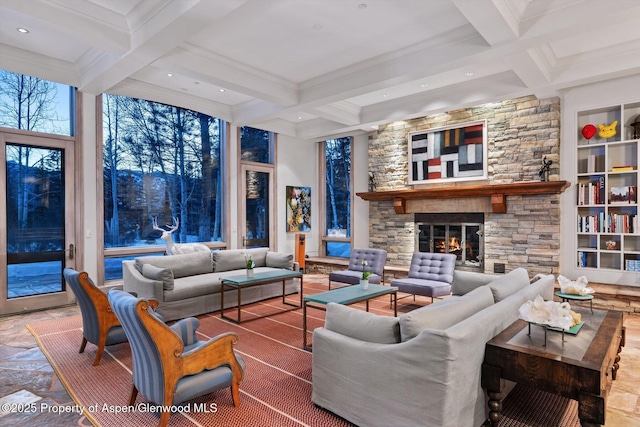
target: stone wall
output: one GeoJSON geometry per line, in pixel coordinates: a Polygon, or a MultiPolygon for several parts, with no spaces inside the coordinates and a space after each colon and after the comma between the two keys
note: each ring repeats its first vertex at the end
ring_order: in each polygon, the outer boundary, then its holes
{"type": "MultiPolygon", "coordinates": [[[[488,179],[482,182],[448,183],[430,184],[445,187],[449,185],[472,185],[539,180],[538,171],[544,156],[551,161],[550,181],[559,179],[560,98],[537,99],[534,95],[390,124],[369,136],[369,169],[375,176],[378,191],[412,188],[408,184],[408,157],[407,134],[414,131],[486,119],[488,134],[488,179]]],[[[560,250],[560,218],[559,195],[509,196],[507,200],[508,212],[500,215],[485,210],[485,271],[492,272],[495,263],[504,263],[507,271],[523,266],[532,273],[558,273],[560,250]]],[[[387,263],[393,265],[407,265],[415,248],[414,233],[414,213],[396,214],[391,201],[370,201],[370,246],[388,250],[387,263]]],[[[464,198],[455,202],[457,212],[466,212],[464,198]]]]}

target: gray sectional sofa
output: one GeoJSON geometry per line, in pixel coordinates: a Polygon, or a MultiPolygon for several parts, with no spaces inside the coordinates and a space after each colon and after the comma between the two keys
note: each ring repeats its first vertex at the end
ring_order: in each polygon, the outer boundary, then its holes
{"type": "MultiPolygon", "coordinates": [[[[283,269],[298,270],[297,263],[294,263],[292,254],[273,252],[266,247],[240,250],[225,250],[166,256],[146,256],[136,258],[132,261],[123,261],[123,290],[129,292],[136,292],[138,297],[159,300],[157,311],[167,321],[189,317],[220,310],[221,278],[246,274],[246,264],[245,255],[250,255],[255,264],[255,272],[283,269]]],[[[248,288],[242,292],[242,304],[249,303],[282,295],[282,283],[278,282],[248,288]]],[[[228,289],[225,293],[225,308],[237,306],[237,291],[228,289]]],[[[299,293],[299,280],[290,279],[286,283],[286,294],[299,293]]]]}
{"type": "Polygon", "coordinates": [[[555,279],[553,275],[539,275],[530,280],[526,270],[517,269],[507,274],[498,276],[479,273],[455,271],[452,286],[453,296],[397,317],[380,316],[347,306],[331,303],[327,307],[325,326],[313,332],[312,402],[360,426],[480,427],[487,418],[488,413],[484,391],[481,387],[481,369],[486,343],[518,318],[518,309],[524,303],[540,295],[547,300],[552,299],[555,279]]]}

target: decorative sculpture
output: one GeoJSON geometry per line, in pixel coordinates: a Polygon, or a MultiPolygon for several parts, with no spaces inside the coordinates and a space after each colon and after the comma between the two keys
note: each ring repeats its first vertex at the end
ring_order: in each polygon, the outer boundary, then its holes
{"type": "Polygon", "coordinates": [[[557,279],[560,285],[560,289],[562,293],[569,294],[579,295],[583,296],[595,293],[594,288],[587,287],[588,279],[584,276],[580,276],[576,281],[572,281],[560,274],[557,279]]]}
{"type": "Polygon", "coordinates": [[[539,171],[539,173],[540,181],[545,182],[549,181],[549,177],[550,167],[552,163],[552,160],[547,160],[546,156],[545,155],[542,161],[542,165],[539,171]]]}
{"type": "Polygon", "coordinates": [[[617,119],[610,124],[611,125],[598,124],[599,129],[598,136],[604,139],[607,139],[612,137],[616,135],[616,127],[618,123],[617,119]]]}
{"type": "Polygon", "coordinates": [[[371,172],[369,172],[369,192],[373,192],[376,191],[377,184],[376,182],[375,175],[371,172]]]}
{"type": "Polygon", "coordinates": [[[165,241],[167,255],[185,254],[199,252],[210,252],[210,248],[201,243],[194,243],[174,244],[172,240],[172,233],[179,228],[179,220],[174,217],[172,226],[168,224],[165,226],[169,227],[169,231],[158,226],[157,221],[157,217],[152,218],[153,229],[162,232],[161,239],[165,241]]]}
{"type": "Polygon", "coordinates": [[[526,301],[519,309],[519,317],[525,321],[562,329],[569,329],[577,324],[581,321],[581,315],[571,310],[569,303],[565,302],[561,303],[552,301],[545,301],[539,294],[534,301],[526,301]]]}

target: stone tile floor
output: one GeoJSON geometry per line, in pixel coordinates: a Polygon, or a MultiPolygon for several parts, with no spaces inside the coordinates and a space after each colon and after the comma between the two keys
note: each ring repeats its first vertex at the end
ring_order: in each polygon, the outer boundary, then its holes
{"type": "MultiPolygon", "coordinates": [[[[74,413],[41,412],[16,414],[3,411],[1,404],[14,402],[20,404],[34,403],[40,409],[44,403],[53,408],[73,407],[74,403],[60,382],[25,325],[31,322],[79,314],[78,306],[74,306],[0,318],[0,425],[25,426],[33,427],[46,426],[91,426],[90,422],[80,414],[74,413]]],[[[607,404],[606,425],[618,427],[640,427],[640,314],[626,315],[626,344],[621,354],[620,368],[617,379],[613,384],[607,404]]]]}

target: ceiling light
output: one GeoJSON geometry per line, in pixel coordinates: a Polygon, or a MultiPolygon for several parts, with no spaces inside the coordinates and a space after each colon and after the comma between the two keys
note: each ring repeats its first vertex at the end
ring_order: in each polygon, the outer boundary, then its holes
{"type": "Polygon", "coordinates": [[[360,9],[365,9],[367,8],[367,4],[363,3],[359,4],[358,4],[357,8],[360,9]]]}
{"type": "Polygon", "coordinates": [[[171,73],[167,73],[168,78],[169,77],[173,77],[173,74],[171,73]]]}
{"type": "Polygon", "coordinates": [[[464,75],[468,77],[473,76],[474,74],[474,72],[465,72],[464,75]]]}
{"type": "Polygon", "coordinates": [[[17,28],[17,31],[24,34],[30,33],[28,32],[30,31],[24,28],[17,28]]]}
{"type": "Polygon", "coordinates": [[[384,98],[387,98],[389,95],[386,93],[382,94],[383,99],[384,98]]]}
{"type": "Polygon", "coordinates": [[[424,83],[422,84],[420,84],[421,89],[422,88],[424,88],[428,87],[428,84],[424,83]]]}
{"type": "Polygon", "coordinates": [[[302,120],[302,116],[297,116],[298,121],[299,120],[302,120]]]}
{"type": "Polygon", "coordinates": [[[220,92],[222,93],[226,91],[224,88],[220,88],[219,91],[220,92]]]}
{"type": "Polygon", "coordinates": [[[199,85],[201,83],[198,81],[194,81],[195,86],[196,85],[199,85]]]}

